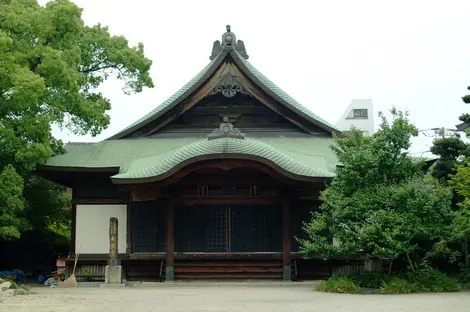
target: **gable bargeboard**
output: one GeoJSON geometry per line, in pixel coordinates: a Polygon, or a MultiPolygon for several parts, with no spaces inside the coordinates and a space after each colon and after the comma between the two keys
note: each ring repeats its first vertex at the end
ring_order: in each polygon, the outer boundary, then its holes
{"type": "Polygon", "coordinates": [[[207,134],[219,125],[223,117],[229,117],[230,122],[245,133],[250,134],[254,132],[275,132],[288,133],[293,132],[313,135],[331,137],[332,132],[339,132],[331,126],[309,116],[305,116],[283,100],[279,101],[261,81],[257,81],[253,71],[244,67],[240,55],[234,50],[228,52],[224,50],[197,76],[196,80],[183,94],[174,96],[174,99],[170,98],[167,105],[163,104],[143,118],[124,130],[109,139],[144,137],[155,135],[177,133],[196,134],[207,134]]]}

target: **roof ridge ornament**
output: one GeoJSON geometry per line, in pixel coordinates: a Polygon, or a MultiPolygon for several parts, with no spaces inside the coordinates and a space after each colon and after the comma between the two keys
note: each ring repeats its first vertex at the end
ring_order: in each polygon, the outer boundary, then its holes
{"type": "Polygon", "coordinates": [[[237,41],[235,34],[231,30],[231,26],[227,24],[226,29],[227,30],[222,37],[222,41],[216,40],[213,44],[212,55],[211,53],[210,60],[215,59],[218,54],[224,49],[228,51],[235,49],[243,58],[248,59],[249,57],[246,50],[244,43],[241,39],[237,41]]]}
{"type": "Polygon", "coordinates": [[[211,90],[210,95],[216,94],[220,92],[224,97],[228,98],[232,98],[238,93],[244,94],[246,95],[250,95],[250,93],[246,91],[243,85],[236,74],[229,70],[222,78],[216,87],[211,90]]]}
{"type": "Polygon", "coordinates": [[[223,121],[220,125],[219,128],[214,129],[212,133],[208,135],[208,140],[212,140],[222,138],[230,138],[241,139],[245,139],[245,134],[242,133],[239,129],[234,127],[232,123],[230,123],[228,117],[224,116],[226,117],[223,117],[223,121]]]}

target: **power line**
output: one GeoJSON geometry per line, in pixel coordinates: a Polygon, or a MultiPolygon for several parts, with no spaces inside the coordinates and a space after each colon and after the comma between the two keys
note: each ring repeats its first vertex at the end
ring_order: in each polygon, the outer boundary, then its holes
{"type": "Polygon", "coordinates": [[[453,138],[460,137],[460,133],[458,132],[462,132],[455,129],[448,128],[442,127],[435,127],[437,128],[433,128],[420,130],[418,131],[427,137],[431,137],[435,139],[438,138],[453,138]]]}

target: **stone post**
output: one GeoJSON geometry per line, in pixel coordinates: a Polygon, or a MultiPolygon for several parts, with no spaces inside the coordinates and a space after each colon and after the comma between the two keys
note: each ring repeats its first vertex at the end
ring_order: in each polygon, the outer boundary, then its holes
{"type": "Polygon", "coordinates": [[[380,259],[377,259],[369,258],[364,260],[364,270],[367,272],[381,271],[382,267],[381,265],[382,263],[380,259]]]}
{"type": "Polygon", "coordinates": [[[122,267],[119,259],[118,258],[118,219],[114,217],[110,217],[109,234],[109,240],[110,244],[108,265],[105,268],[105,284],[122,284],[122,267]]]}

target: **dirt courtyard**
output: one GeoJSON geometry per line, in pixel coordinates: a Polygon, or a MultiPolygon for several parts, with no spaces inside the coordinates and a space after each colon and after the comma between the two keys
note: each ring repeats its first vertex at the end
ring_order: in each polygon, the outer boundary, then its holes
{"type": "Polygon", "coordinates": [[[102,288],[77,288],[73,289],[51,288],[33,288],[35,294],[27,296],[18,296],[0,299],[5,301],[0,303],[0,311],[31,312],[48,312],[71,311],[80,312],[97,311],[101,312],[114,311],[124,311],[128,312],[147,311],[227,311],[259,312],[266,311],[272,312],[331,311],[365,311],[369,312],[392,311],[440,311],[467,312],[470,308],[470,292],[466,292],[446,294],[428,294],[389,296],[375,295],[346,295],[328,294],[312,291],[312,283],[294,284],[282,284],[278,283],[268,284],[244,283],[235,284],[219,283],[190,283],[184,284],[176,283],[149,287],[129,287],[120,289],[102,288]]]}

